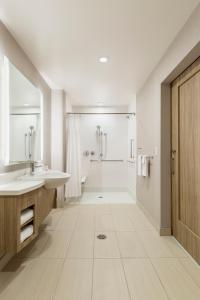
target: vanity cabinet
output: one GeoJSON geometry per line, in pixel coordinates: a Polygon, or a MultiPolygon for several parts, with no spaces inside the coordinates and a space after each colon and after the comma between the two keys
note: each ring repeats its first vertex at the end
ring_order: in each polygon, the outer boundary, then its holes
{"type": "Polygon", "coordinates": [[[4,235],[4,201],[0,201],[0,257],[3,256],[3,255],[5,251],[5,244],[4,240],[5,242],[4,235]]]}
{"type": "Polygon", "coordinates": [[[27,246],[31,241],[37,237],[39,231],[39,227],[43,221],[50,212],[52,208],[56,207],[55,199],[56,193],[56,189],[47,190],[43,187],[40,188],[22,195],[12,196],[0,196],[0,254],[8,252],[17,253],[27,246]],[[31,211],[31,215],[29,219],[22,224],[21,219],[22,214],[27,210],[31,211]],[[31,227],[31,234],[25,239],[22,234],[28,227],[29,231],[31,227]]]}
{"type": "Polygon", "coordinates": [[[37,209],[38,213],[37,212],[38,220],[38,225],[39,227],[50,212],[52,208],[56,208],[56,190],[54,189],[50,189],[48,190],[43,187],[38,190],[38,205],[37,209]]]}
{"type": "Polygon", "coordinates": [[[4,225],[5,232],[4,234],[5,244],[5,248],[6,252],[18,252],[21,250],[35,238],[38,234],[37,212],[38,196],[38,190],[36,190],[22,195],[16,196],[4,196],[4,225]],[[29,225],[29,224],[33,226],[33,232],[31,236],[26,239],[21,243],[20,236],[22,231],[25,226],[29,225]],[[24,210],[29,208],[33,209],[33,217],[21,226],[21,214],[24,210]]]}

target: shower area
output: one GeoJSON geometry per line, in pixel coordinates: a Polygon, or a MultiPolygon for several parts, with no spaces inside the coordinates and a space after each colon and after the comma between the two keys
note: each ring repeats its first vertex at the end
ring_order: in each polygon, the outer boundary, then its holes
{"type": "MultiPolygon", "coordinates": [[[[135,201],[135,152],[136,148],[135,141],[135,113],[78,113],[69,115],[72,123],[75,118],[76,128],[76,142],[78,142],[79,153],[80,171],[79,177],[81,178],[79,185],[81,185],[80,195],[77,200],[83,203],[130,203],[135,201]]],[[[66,171],[73,173],[71,169],[66,171]]]]}

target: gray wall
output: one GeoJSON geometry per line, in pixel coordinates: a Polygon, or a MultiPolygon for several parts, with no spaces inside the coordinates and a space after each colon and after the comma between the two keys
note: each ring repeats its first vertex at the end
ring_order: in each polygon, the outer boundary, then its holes
{"type": "Polygon", "coordinates": [[[6,55],[13,64],[31,81],[34,85],[40,89],[43,94],[44,98],[44,135],[43,133],[44,139],[44,160],[50,167],[51,161],[51,137],[50,133],[51,125],[51,90],[46,83],[39,73],[33,65],[30,60],[10,33],[6,28],[0,20],[0,55],[6,55]]]}
{"type": "Polygon", "coordinates": [[[160,62],[148,79],[137,95],[137,138],[138,148],[142,148],[137,153],[150,154],[154,154],[154,147],[158,146],[158,155],[152,160],[151,175],[149,179],[137,178],[137,197],[138,201],[144,208],[152,218],[157,227],[163,229],[170,228],[171,224],[170,217],[170,155],[170,127],[169,82],[173,80],[181,71],[191,63],[191,53],[196,54],[192,56],[195,61],[196,56],[200,55],[199,47],[197,51],[192,51],[200,41],[200,4],[180,32],[160,62]]]}

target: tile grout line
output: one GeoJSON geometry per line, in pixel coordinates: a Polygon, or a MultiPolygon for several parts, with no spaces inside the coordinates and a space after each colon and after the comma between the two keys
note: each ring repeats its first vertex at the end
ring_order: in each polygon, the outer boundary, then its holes
{"type": "MultiPolygon", "coordinates": [[[[157,271],[154,265],[153,266],[152,258],[149,258],[150,263],[152,266],[153,270],[154,270],[157,277],[166,295],[166,297],[170,300],[170,296],[167,291],[167,290],[164,285],[164,284],[161,279],[158,272],[157,271]]],[[[157,259],[159,259],[158,257],[157,259]]]]}
{"type": "Polygon", "coordinates": [[[125,269],[124,265],[121,251],[119,245],[119,241],[117,236],[117,232],[115,233],[116,235],[116,237],[118,249],[120,254],[120,258],[119,260],[121,264],[122,267],[125,280],[128,293],[129,297],[130,300],[131,300],[131,293],[128,285],[128,281],[126,276],[125,269]]]}
{"type": "MultiPolygon", "coordinates": [[[[93,299],[94,293],[94,257],[95,243],[95,232],[94,230],[93,241],[93,252],[92,267],[92,279],[91,294],[91,300],[93,299]]],[[[94,217],[94,221],[95,223],[95,219],[94,217]]],[[[95,224],[94,225],[95,227],[95,224]]],[[[95,228],[94,229],[95,231],[95,228]]]]}
{"type": "MultiPolygon", "coordinates": [[[[70,237],[68,246],[66,250],[66,254],[63,260],[63,262],[60,273],[57,280],[55,287],[54,292],[52,296],[52,300],[55,298],[56,293],[60,279],[61,279],[61,277],[64,267],[67,257],[67,254],[71,243],[72,237],[75,231],[76,224],[74,226],[74,228],[72,232],[70,237]]],[[[78,215],[76,221],[75,223],[76,223],[78,222],[78,215]]]]}
{"type": "MultiPolygon", "coordinates": [[[[200,291],[200,286],[195,282],[192,276],[188,271],[184,265],[181,261],[181,259],[191,259],[188,257],[184,258],[177,258],[179,262],[186,272],[189,277],[190,277],[192,281],[198,288],[200,291]]],[[[194,261],[196,264],[198,263],[194,260],[194,261]]],[[[199,266],[198,264],[197,266],[199,266]]]]}
{"type": "Polygon", "coordinates": [[[65,260],[65,262],[68,257],[68,253],[72,240],[73,237],[75,232],[78,221],[78,218],[80,214],[80,211],[77,215],[76,221],[75,222],[74,227],[72,231],[71,237],[70,237],[68,246],[66,250],[65,260]]]}
{"type": "MultiPolygon", "coordinates": [[[[41,250],[39,256],[38,254],[38,258],[41,258],[42,260],[41,253],[47,244],[50,238],[50,237],[49,235],[41,250]]],[[[60,219],[61,218],[59,218],[56,224],[54,229],[53,230],[49,230],[50,231],[51,231],[55,232],[56,230],[56,228],[60,219]]],[[[48,230],[42,230],[44,231],[42,232],[48,232],[48,230]]],[[[63,215],[63,212],[62,212],[60,217],[64,216],[63,215]]]]}
{"type": "Polygon", "coordinates": [[[64,258],[63,261],[62,266],[57,279],[56,282],[54,291],[52,295],[52,300],[55,298],[56,293],[60,279],[64,268],[65,260],[64,258]]]}

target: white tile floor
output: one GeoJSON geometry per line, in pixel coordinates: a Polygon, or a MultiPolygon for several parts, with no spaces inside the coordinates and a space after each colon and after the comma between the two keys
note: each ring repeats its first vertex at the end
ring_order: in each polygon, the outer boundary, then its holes
{"type": "Polygon", "coordinates": [[[64,209],[54,210],[47,219],[37,240],[13,259],[0,274],[0,300],[50,300],[54,299],[59,300],[168,300],[200,300],[200,269],[172,237],[160,237],[138,207],[134,204],[121,204],[79,205],[68,205],[64,209]],[[104,240],[98,240],[97,235],[102,232],[108,237],[104,240]]]}

